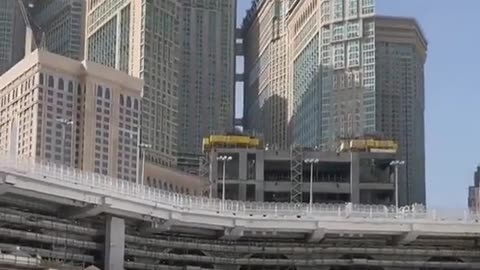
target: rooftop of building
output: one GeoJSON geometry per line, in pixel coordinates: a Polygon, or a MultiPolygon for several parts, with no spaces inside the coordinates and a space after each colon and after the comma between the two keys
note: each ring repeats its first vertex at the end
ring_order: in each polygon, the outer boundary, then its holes
{"type": "Polygon", "coordinates": [[[414,28],[417,32],[418,36],[426,48],[428,47],[428,41],[426,35],[417,19],[412,17],[395,16],[377,15],[375,17],[375,21],[378,22],[386,24],[391,24],[395,23],[395,26],[398,27],[402,26],[410,28],[414,28]]]}
{"type": "Polygon", "coordinates": [[[0,77],[0,85],[4,87],[20,76],[35,65],[40,64],[41,66],[50,68],[59,72],[63,72],[77,75],[78,77],[87,76],[95,77],[100,79],[109,81],[115,84],[119,84],[129,89],[141,91],[143,87],[143,80],[131,76],[121,71],[96,63],[88,61],[79,61],[43,50],[39,50],[37,49],[20,61],[1,76],[0,77]]]}

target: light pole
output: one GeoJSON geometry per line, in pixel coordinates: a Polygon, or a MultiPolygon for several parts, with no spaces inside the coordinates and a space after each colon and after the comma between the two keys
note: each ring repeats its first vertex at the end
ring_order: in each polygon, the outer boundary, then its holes
{"type": "Polygon", "coordinates": [[[398,188],[399,182],[398,184],[399,178],[399,168],[400,166],[405,164],[405,161],[397,160],[393,160],[395,161],[390,162],[390,166],[393,166],[395,170],[395,180],[394,178],[395,184],[395,206],[397,211],[398,211],[399,205],[399,193],[398,188]]]}
{"type": "Polygon", "coordinates": [[[313,207],[313,174],[314,164],[315,164],[319,163],[319,159],[306,159],[305,162],[306,164],[310,164],[310,185],[309,190],[310,194],[309,203],[310,211],[312,211],[313,207]]]}
{"type": "MultiPolygon", "coordinates": [[[[73,126],[73,121],[68,119],[61,118],[57,118],[56,121],[57,123],[61,124],[62,128],[62,145],[63,147],[61,153],[61,164],[64,164],[64,154],[65,150],[66,132],[66,127],[69,126],[73,126]]],[[[73,134],[71,134],[71,142],[73,139],[73,134]]]]}
{"type": "Polygon", "coordinates": [[[232,160],[233,159],[232,156],[218,156],[217,159],[218,161],[222,161],[223,162],[222,183],[222,208],[224,208],[225,198],[225,187],[226,169],[226,164],[227,162],[232,160]]]}
{"type": "Polygon", "coordinates": [[[152,148],[152,145],[144,143],[139,143],[141,144],[138,144],[139,151],[142,156],[142,165],[141,176],[140,181],[141,179],[141,185],[144,185],[144,181],[145,163],[145,149],[149,149],[152,148]]]}

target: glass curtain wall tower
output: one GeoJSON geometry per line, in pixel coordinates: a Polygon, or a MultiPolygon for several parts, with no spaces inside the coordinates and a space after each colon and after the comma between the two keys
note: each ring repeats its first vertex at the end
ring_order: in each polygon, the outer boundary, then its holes
{"type": "MultiPolygon", "coordinates": [[[[179,59],[178,55],[179,47],[179,1],[175,0],[152,1],[148,0],[87,0],[87,6],[85,59],[112,67],[144,80],[141,121],[141,132],[142,142],[150,144],[153,148],[147,149],[146,159],[151,162],[166,166],[175,166],[177,153],[178,98],[179,59]]],[[[134,131],[140,127],[130,124],[123,128],[134,131]]]]}

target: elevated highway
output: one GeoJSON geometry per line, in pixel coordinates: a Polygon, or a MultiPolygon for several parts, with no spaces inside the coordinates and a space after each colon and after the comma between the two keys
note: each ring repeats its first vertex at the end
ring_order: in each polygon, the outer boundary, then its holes
{"type": "Polygon", "coordinates": [[[380,206],[350,205],[315,205],[311,208],[303,204],[246,203],[182,195],[138,185],[129,182],[49,164],[34,163],[26,160],[14,160],[3,157],[0,161],[0,240],[0,249],[4,255],[29,258],[38,268],[47,261],[79,268],[95,265],[107,270],[132,269],[183,269],[191,267],[210,269],[445,269],[480,269],[480,230],[479,217],[466,211],[453,211],[426,210],[421,205],[397,209],[380,206]]]}

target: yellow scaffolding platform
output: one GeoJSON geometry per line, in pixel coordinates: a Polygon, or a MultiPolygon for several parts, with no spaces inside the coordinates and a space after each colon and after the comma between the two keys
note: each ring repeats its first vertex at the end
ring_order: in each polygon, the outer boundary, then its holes
{"type": "Polygon", "coordinates": [[[213,148],[261,148],[261,143],[259,139],[254,137],[247,136],[233,135],[212,135],[203,139],[203,151],[206,152],[210,151],[213,148]]]}

